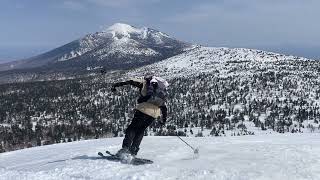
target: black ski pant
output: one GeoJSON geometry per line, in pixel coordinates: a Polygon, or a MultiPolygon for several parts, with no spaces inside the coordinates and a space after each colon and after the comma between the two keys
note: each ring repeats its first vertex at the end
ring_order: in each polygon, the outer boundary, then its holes
{"type": "Polygon", "coordinates": [[[152,117],[137,110],[136,110],[133,118],[131,123],[128,127],[125,132],[125,137],[123,141],[122,148],[128,149],[132,155],[133,154],[136,155],[139,150],[139,147],[144,135],[144,131],[146,130],[149,125],[151,125],[155,118],[152,117]]]}

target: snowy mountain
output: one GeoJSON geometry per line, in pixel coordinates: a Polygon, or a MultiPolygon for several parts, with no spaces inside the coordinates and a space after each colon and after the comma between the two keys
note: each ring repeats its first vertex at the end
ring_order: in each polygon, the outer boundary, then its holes
{"type": "Polygon", "coordinates": [[[49,179],[53,180],[57,179],[62,180],[77,179],[82,180],[98,180],[102,179],[109,180],[131,179],[152,180],[166,180],[173,179],[194,180],[192,179],[207,180],[211,179],[218,180],[290,180],[313,179],[320,179],[319,167],[320,167],[319,157],[320,149],[319,138],[317,134],[307,134],[281,135],[276,135],[253,136],[231,137],[209,138],[183,138],[191,144],[200,148],[199,156],[194,156],[192,150],[184,144],[176,137],[145,137],[142,143],[140,152],[137,156],[153,160],[153,164],[137,166],[108,161],[104,159],[100,159],[96,152],[108,150],[115,153],[121,146],[122,138],[113,138],[58,144],[27,149],[0,154],[0,180],[18,180],[22,179],[43,180],[49,179]]]}
{"type": "Polygon", "coordinates": [[[320,61],[252,49],[196,46],[175,39],[159,31],[148,28],[137,28],[129,25],[117,23],[110,27],[33,58],[6,64],[0,67],[0,82],[26,82],[24,83],[0,84],[0,180],[15,179],[215,179],[244,180],[287,179],[319,179],[319,154],[320,148],[318,135],[320,130],[320,61]],[[168,96],[168,117],[166,126],[160,127],[156,121],[148,128],[138,156],[153,160],[155,164],[140,166],[133,166],[104,160],[97,157],[97,152],[107,150],[115,153],[120,147],[125,129],[132,118],[138,92],[132,88],[126,87],[118,88],[116,93],[110,91],[113,82],[142,76],[146,73],[164,77],[169,81],[168,96]],[[179,135],[192,145],[200,148],[200,157],[194,157],[191,150],[174,135],[179,135]],[[89,73],[102,67],[107,73],[89,73]],[[171,136],[169,137],[149,137],[154,136],[171,136]],[[105,139],[105,137],[119,137],[105,139]],[[100,140],[86,140],[96,138],[100,140]]]}
{"type": "MultiPolygon", "coordinates": [[[[134,58],[134,56],[144,57],[145,60],[147,56],[151,59],[154,57],[166,56],[167,51],[178,51],[171,53],[176,53],[180,51],[189,46],[188,44],[174,39],[162,32],[148,28],[144,27],[139,29],[132,26],[125,24],[117,23],[99,33],[92,34],[88,35],[84,38],[77,41],[77,43],[80,45],[71,51],[65,54],[58,58],[58,61],[67,61],[81,56],[85,54],[85,58],[90,58],[94,57],[97,61],[105,61],[109,58],[121,58],[119,59],[127,58],[126,61],[128,62],[122,62],[123,64],[127,63],[134,58]],[[91,53],[87,53],[91,51],[91,53]]],[[[140,63],[138,61],[133,63],[140,63]]]]}
{"type": "Polygon", "coordinates": [[[25,72],[39,72],[46,73],[78,71],[82,72],[95,67],[104,67],[104,70],[125,69],[137,67],[159,61],[177,54],[181,53],[185,48],[190,47],[190,44],[177,40],[164,33],[147,27],[138,28],[125,24],[117,23],[99,32],[86,35],[85,37],[72,42],[48,52],[28,59],[7,63],[0,65],[0,71],[10,71],[8,72],[2,73],[3,75],[10,74],[18,73],[25,72]]]}
{"type": "Polygon", "coordinates": [[[248,76],[252,75],[256,72],[256,68],[275,70],[279,67],[273,66],[274,65],[288,64],[302,62],[313,62],[317,63],[318,61],[307,59],[302,57],[288,56],[280,54],[258,50],[253,49],[237,48],[211,47],[194,46],[188,49],[184,52],[180,54],[167,59],[160,62],[145,66],[129,72],[129,76],[141,76],[144,72],[152,70],[156,74],[169,78],[194,75],[193,76],[201,74],[219,74],[219,76],[230,76],[239,75],[248,76]]]}
{"type": "MultiPolygon", "coordinates": [[[[240,48],[208,47],[189,45],[173,39],[161,32],[147,28],[137,28],[122,24],[116,24],[98,33],[92,34],[56,50],[41,56],[50,57],[47,65],[31,69],[19,69],[0,72],[0,82],[19,82],[32,81],[24,83],[0,84],[0,152],[12,151],[23,148],[85,139],[122,136],[133,115],[132,110],[135,106],[138,92],[130,88],[123,87],[115,94],[109,91],[113,82],[152,73],[165,78],[169,81],[168,116],[168,122],[165,128],[160,128],[156,122],[147,130],[154,135],[185,135],[190,132],[193,136],[230,136],[253,135],[258,132],[269,133],[320,133],[320,61],[257,50],[240,48]],[[92,69],[96,70],[102,66],[106,69],[107,73],[93,73],[92,69]],[[78,76],[71,72],[80,67],[84,68],[78,76]],[[169,58],[163,59],[167,54],[169,58]],[[191,130],[197,127],[197,131],[191,130]],[[210,132],[205,135],[204,131],[210,132]]],[[[32,62],[37,65],[40,61],[36,60],[32,62]]]]}

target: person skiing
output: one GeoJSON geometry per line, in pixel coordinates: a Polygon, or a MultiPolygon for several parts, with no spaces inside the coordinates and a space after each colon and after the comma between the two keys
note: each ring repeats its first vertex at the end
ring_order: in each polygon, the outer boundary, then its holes
{"type": "Polygon", "coordinates": [[[122,147],[115,155],[121,158],[128,155],[136,156],[140,148],[139,147],[144,135],[144,131],[153,123],[155,119],[161,117],[160,124],[163,125],[166,123],[167,115],[167,108],[166,104],[167,92],[168,82],[162,78],[154,76],[149,76],[139,79],[132,79],[127,81],[115,83],[112,86],[112,91],[115,92],[117,87],[126,85],[130,85],[139,88],[140,96],[137,101],[137,105],[135,108],[134,116],[130,124],[125,132],[125,136],[123,140],[122,147]]]}

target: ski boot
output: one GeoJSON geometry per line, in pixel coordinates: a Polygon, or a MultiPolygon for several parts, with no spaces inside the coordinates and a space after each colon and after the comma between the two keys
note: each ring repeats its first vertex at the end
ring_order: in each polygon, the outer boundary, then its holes
{"type": "Polygon", "coordinates": [[[121,161],[126,163],[130,163],[134,157],[132,156],[129,150],[130,149],[124,148],[121,149],[115,154],[121,161]]]}
{"type": "Polygon", "coordinates": [[[130,150],[130,154],[134,157],[136,157],[137,154],[140,148],[136,147],[130,147],[129,152],[130,150]]]}

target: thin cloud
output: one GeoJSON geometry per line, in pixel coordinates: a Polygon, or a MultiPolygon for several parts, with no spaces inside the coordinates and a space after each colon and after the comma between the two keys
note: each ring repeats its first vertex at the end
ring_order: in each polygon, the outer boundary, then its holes
{"type": "Polygon", "coordinates": [[[69,0],[68,1],[64,1],[62,7],[67,9],[76,10],[83,10],[85,9],[85,5],[81,2],[77,1],[73,1],[69,0]]]}
{"type": "Polygon", "coordinates": [[[193,29],[196,36],[207,36],[205,43],[212,44],[223,44],[227,45],[232,44],[237,46],[248,45],[256,45],[265,44],[269,45],[290,44],[314,44],[320,40],[320,36],[317,32],[320,28],[320,24],[316,23],[320,13],[317,7],[320,7],[320,1],[311,0],[301,1],[296,0],[288,1],[287,0],[281,1],[269,0],[271,1],[235,0],[217,1],[203,3],[199,3],[187,10],[179,13],[172,17],[165,19],[169,23],[175,23],[181,26],[187,26],[193,29]]]}
{"type": "Polygon", "coordinates": [[[98,6],[113,8],[130,8],[138,6],[144,4],[149,4],[160,3],[160,0],[79,0],[79,2],[82,2],[92,4],[98,6]]]}
{"type": "Polygon", "coordinates": [[[100,6],[110,7],[115,8],[124,8],[129,6],[134,2],[130,0],[84,0],[86,1],[93,4],[100,6]]]}

